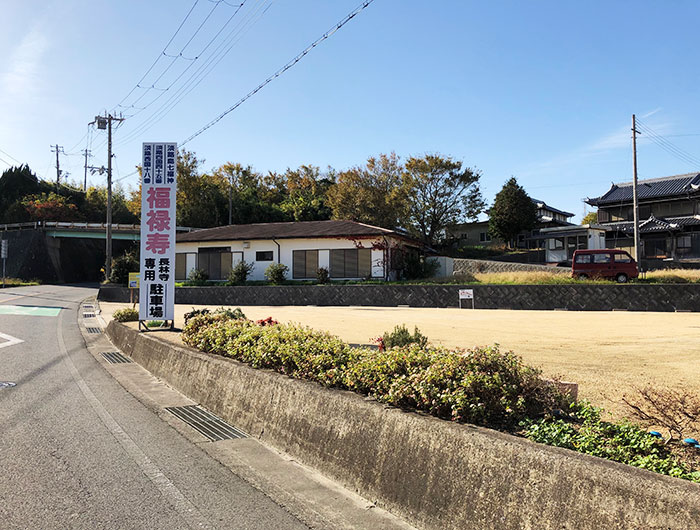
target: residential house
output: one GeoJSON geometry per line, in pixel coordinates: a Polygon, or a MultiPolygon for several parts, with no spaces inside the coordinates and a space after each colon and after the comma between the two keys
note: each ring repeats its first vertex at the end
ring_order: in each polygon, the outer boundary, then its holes
{"type": "MultiPolygon", "coordinates": [[[[640,256],[647,261],[659,260],[670,261],[700,261],[700,173],[693,173],[651,179],[639,180],[637,188],[639,210],[640,256]]],[[[611,248],[623,248],[633,254],[634,240],[633,191],[631,182],[614,184],[606,193],[598,197],[586,200],[587,203],[598,208],[598,223],[606,227],[606,247],[611,248]]]]}
{"type": "Polygon", "coordinates": [[[316,280],[317,270],[322,267],[328,269],[331,279],[396,279],[406,254],[422,252],[423,244],[401,232],[351,221],[332,220],[324,221],[265,223],[226,226],[199,230],[176,236],[176,280],[185,280],[192,269],[203,269],[211,280],[225,280],[231,268],[241,261],[255,264],[249,280],[264,280],[264,273],[269,264],[280,263],[289,267],[289,278],[296,280],[316,280]]]}
{"type": "MultiPolygon", "coordinates": [[[[459,246],[490,246],[503,245],[504,242],[492,237],[488,232],[489,220],[455,225],[449,228],[447,232],[447,236],[459,240],[459,246]]],[[[532,199],[537,208],[537,219],[536,230],[547,228],[562,226],[570,226],[574,225],[568,220],[575,215],[550,206],[543,201],[535,199],[532,199]]],[[[527,248],[527,239],[531,234],[524,231],[518,236],[517,247],[527,248]]]]}

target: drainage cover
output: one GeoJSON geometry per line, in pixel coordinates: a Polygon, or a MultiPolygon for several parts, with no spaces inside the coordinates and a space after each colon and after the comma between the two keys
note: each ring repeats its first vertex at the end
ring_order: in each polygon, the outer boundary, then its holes
{"type": "Polygon", "coordinates": [[[86,304],[82,306],[84,310],[94,310],[94,307],[95,306],[86,304]]]}
{"type": "Polygon", "coordinates": [[[83,313],[83,318],[94,318],[95,316],[95,314],[93,313],[83,313]]]}
{"type": "Polygon", "coordinates": [[[165,407],[168,411],[189,425],[212,441],[217,441],[230,439],[244,438],[248,436],[243,432],[228,424],[199,406],[194,406],[171,407],[165,407]]]}
{"type": "Polygon", "coordinates": [[[0,389],[14,387],[16,386],[16,384],[12,382],[4,382],[0,381],[0,389]]]}
{"type": "Polygon", "coordinates": [[[101,352],[101,355],[109,362],[113,364],[124,363],[132,363],[131,359],[126,357],[119,352],[101,352]]]}
{"type": "Polygon", "coordinates": [[[96,334],[101,333],[101,329],[100,328],[92,327],[87,327],[86,329],[88,333],[92,334],[96,334]]]}

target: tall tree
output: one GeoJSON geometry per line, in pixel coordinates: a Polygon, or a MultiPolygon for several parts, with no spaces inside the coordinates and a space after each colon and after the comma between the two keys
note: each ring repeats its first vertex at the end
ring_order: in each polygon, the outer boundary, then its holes
{"type": "Polygon", "coordinates": [[[408,202],[408,229],[430,246],[444,237],[444,230],[449,225],[476,218],[485,206],[479,187],[480,171],[470,168],[462,168],[462,163],[451,158],[437,154],[428,154],[423,157],[411,157],[406,161],[402,184],[406,187],[408,202]]]}
{"type": "Polygon", "coordinates": [[[332,209],[327,203],[327,192],[334,182],[333,171],[330,167],[326,175],[321,174],[319,167],[311,165],[303,165],[294,170],[288,168],[283,176],[286,182],[286,196],[280,206],[283,212],[293,221],[303,221],[326,220],[331,219],[332,209]]]}
{"type": "Polygon", "coordinates": [[[590,212],[582,218],[581,224],[583,225],[588,224],[597,224],[598,222],[598,213],[595,211],[591,211],[593,212],[590,212]]]}
{"type": "Polygon", "coordinates": [[[511,177],[496,196],[493,205],[489,211],[489,231],[491,235],[505,241],[511,248],[517,236],[521,231],[533,229],[537,221],[537,206],[528,195],[524,188],[519,185],[515,177],[511,177]]]}
{"type": "Polygon", "coordinates": [[[203,162],[198,160],[194,152],[183,150],[178,153],[177,164],[178,191],[177,196],[177,225],[204,228],[219,226],[226,224],[228,219],[227,209],[228,205],[228,197],[225,192],[226,184],[221,177],[199,172],[199,167],[203,162]]]}
{"type": "Polygon", "coordinates": [[[407,191],[403,181],[403,167],[398,156],[393,152],[368,158],[366,165],[354,167],[338,174],[336,182],[328,191],[328,201],[334,219],[347,219],[391,229],[401,227],[405,224],[408,208],[407,191]]]}

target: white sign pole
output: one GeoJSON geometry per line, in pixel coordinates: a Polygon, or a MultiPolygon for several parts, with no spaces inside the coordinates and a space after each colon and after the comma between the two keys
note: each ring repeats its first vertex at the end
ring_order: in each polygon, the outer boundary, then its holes
{"type": "Polygon", "coordinates": [[[5,289],[6,281],[6,262],[8,255],[8,240],[4,239],[0,241],[0,257],[2,260],[2,285],[5,289]]]}
{"type": "Polygon", "coordinates": [[[140,263],[139,312],[139,328],[147,320],[170,321],[170,329],[174,328],[174,285],[176,218],[176,167],[177,143],[144,143],[142,153],[140,263]]]}

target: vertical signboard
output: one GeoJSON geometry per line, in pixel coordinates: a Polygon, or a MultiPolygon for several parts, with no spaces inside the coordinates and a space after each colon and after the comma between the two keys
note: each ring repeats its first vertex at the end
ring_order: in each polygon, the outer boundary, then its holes
{"type": "Polygon", "coordinates": [[[139,320],[174,320],[174,288],[176,210],[176,161],[177,147],[176,143],[144,143],[142,154],[140,260],[139,320]]]}

